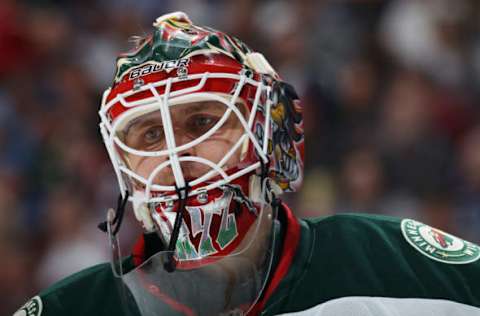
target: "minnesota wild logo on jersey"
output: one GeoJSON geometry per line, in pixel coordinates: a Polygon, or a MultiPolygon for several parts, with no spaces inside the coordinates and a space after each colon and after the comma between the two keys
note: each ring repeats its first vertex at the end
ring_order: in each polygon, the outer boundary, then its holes
{"type": "Polygon", "coordinates": [[[410,219],[404,219],[401,223],[401,230],[406,240],[417,250],[426,256],[434,260],[445,263],[454,264],[465,264],[473,262],[480,258],[480,247],[474,244],[442,231],[431,227],[420,222],[410,219]]]}
{"type": "Polygon", "coordinates": [[[43,305],[40,297],[39,296],[35,296],[29,301],[20,308],[13,316],[40,316],[42,312],[43,305]]]}

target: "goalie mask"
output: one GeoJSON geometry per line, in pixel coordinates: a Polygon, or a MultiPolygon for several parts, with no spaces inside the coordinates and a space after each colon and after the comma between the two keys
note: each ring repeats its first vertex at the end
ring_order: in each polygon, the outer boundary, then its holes
{"type": "MultiPolygon", "coordinates": [[[[144,315],[169,314],[213,315],[237,312],[244,313],[255,303],[267,278],[273,252],[275,208],[270,205],[281,192],[296,190],[302,181],[303,163],[303,125],[300,104],[293,88],[281,80],[262,55],[252,51],[237,39],[207,27],[194,26],[184,13],[175,13],[157,18],[152,34],[140,41],[134,50],[118,57],[114,85],[104,93],[100,110],[100,129],[125,202],[132,202],[135,215],[147,233],[156,235],[161,245],[157,253],[138,262],[133,270],[125,272],[120,262],[120,254],[115,254],[114,273],[122,279],[129,289],[128,297],[144,315]]],[[[109,214],[108,226],[113,246],[117,250],[116,229],[112,227],[119,215],[109,214]]]]}

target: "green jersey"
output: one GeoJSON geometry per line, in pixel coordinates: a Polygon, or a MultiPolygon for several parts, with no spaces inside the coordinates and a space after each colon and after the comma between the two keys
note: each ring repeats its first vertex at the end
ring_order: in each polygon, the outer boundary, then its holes
{"type": "MultiPolygon", "coordinates": [[[[251,315],[275,315],[289,313],[301,315],[379,315],[433,315],[437,316],[456,315],[480,315],[480,248],[476,245],[413,220],[371,215],[351,214],[337,215],[316,219],[297,220],[287,208],[279,216],[283,226],[281,250],[278,254],[274,269],[262,296],[252,310],[251,315]]],[[[123,289],[113,275],[109,264],[102,264],[72,275],[40,293],[21,308],[15,315],[69,316],[92,315],[133,315],[126,312],[121,299],[123,289]]]]}

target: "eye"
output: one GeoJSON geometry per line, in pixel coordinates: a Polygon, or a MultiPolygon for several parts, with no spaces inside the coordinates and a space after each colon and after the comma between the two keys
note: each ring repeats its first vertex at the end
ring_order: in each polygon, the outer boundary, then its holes
{"type": "Polygon", "coordinates": [[[199,134],[207,132],[207,131],[217,123],[218,119],[217,117],[210,115],[203,114],[199,114],[191,117],[188,122],[189,127],[194,133],[199,134]]]}
{"type": "Polygon", "coordinates": [[[153,126],[149,128],[144,132],[144,139],[145,143],[149,144],[153,144],[163,139],[163,127],[161,126],[153,126]]]}
{"type": "Polygon", "coordinates": [[[198,116],[200,117],[196,117],[194,122],[197,127],[203,128],[208,127],[213,125],[216,121],[215,119],[209,116],[198,116]]]}

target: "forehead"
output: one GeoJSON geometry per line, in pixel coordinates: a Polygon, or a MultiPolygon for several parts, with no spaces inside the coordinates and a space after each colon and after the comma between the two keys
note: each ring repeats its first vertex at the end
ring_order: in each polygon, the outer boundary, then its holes
{"type": "MultiPolygon", "coordinates": [[[[172,105],[171,104],[168,108],[171,114],[185,113],[185,114],[193,112],[207,112],[205,113],[220,111],[224,111],[229,107],[221,102],[215,101],[201,101],[199,102],[192,102],[180,104],[172,105]]],[[[159,116],[160,108],[151,112],[135,119],[131,122],[136,122],[139,120],[146,119],[159,116]]]]}

